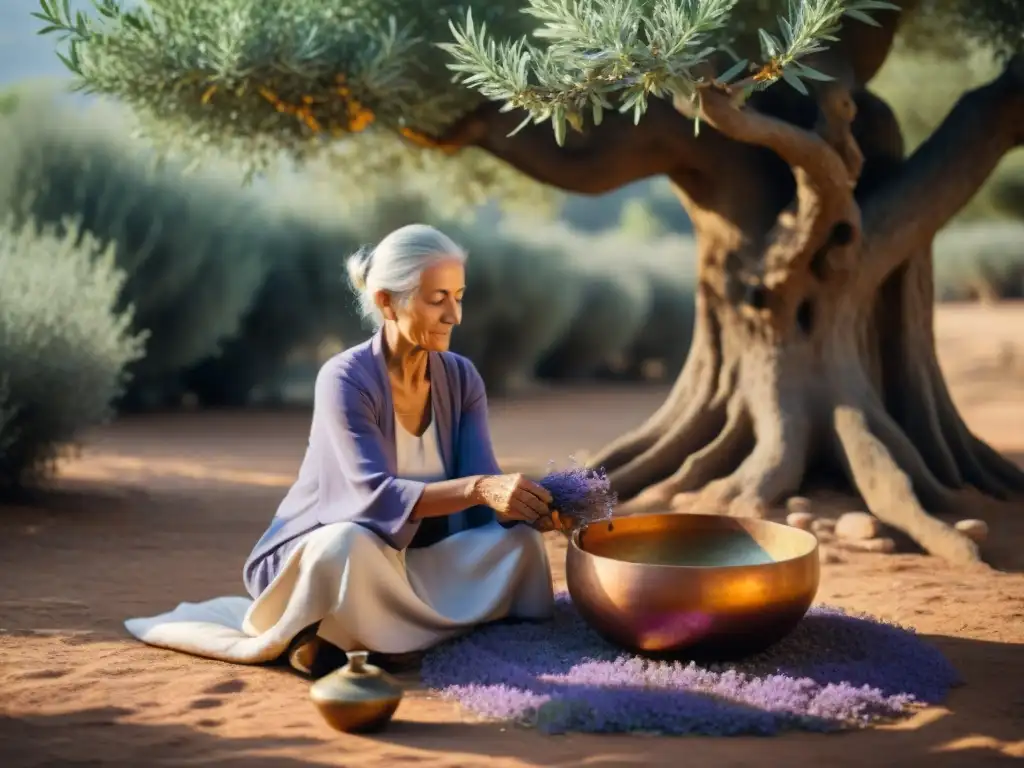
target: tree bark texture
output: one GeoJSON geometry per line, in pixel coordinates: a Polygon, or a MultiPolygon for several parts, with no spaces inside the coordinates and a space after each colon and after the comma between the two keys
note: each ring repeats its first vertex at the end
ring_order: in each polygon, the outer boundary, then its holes
{"type": "MultiPolygon", "coordinates": [[[[892,113],[866,90],[843,94],[841,82],[820,96],[821,114],[812,135],[798,136],[800,128],[751,128],[746,111],[727,111],[721,121],[714,110],[729,107],[707,100],[703,115],[721,131],[770,147],[793,171],[794,194],[765,237],[755,224],[722,222],[720,203],[707,209],[693,201],[685,178],[677,185],[702,243],[697,321],[690,358],[666,404],[642,426],[601,451],[590,463],[607,469],[628,513],[694,505],[739,515],[762,516],[772,506],[805,487],[809,479],[844,474],[876,517],[909,535],[927,551],[956,562],[979,560],[978,546],[938,517],[966,507],[969,488],[1004,501],[1024,495],[1024,473],[971,433],[953,405],[935,353],[931,243],[936,231],[966,203],[1005,153],[1024,139],[1023,81],[1013,63],[999,80],[962,98],[931,140],[905,161],[892,113]],[[837,179],[850,181],[846,194],[837,179]]],[[[751,169],[745,183],[750,188],[779,189],[751,169]]],[[[742,180],[730,194],[744,195],[742,180]]]]}
{"type": "Polygon", "coordinates": [[[877,518],[908,535],[927,551],[958,563],[980,560],[978,546],[940,518],[956,511],[974,491],[1003,500],[1024,495],[1024,473],[971,433],[950,398],[935,352],[931,246],[935,234],[968,202],[1005,154],[1024,143],[1024,58],[1013,59],[999,78],[961,98],[936,133],[907,159],[893,112],[864,86],[884,59],[893,35],[862,27],[882,52],[851,42],[859,58],[832,51],[811,64],[835,77],[805,97],[781,83],[740,104],[734,87],[717,84],[708,71],[695,106],[656,102],[638,126],[615,116],[558,147],[540,125],[516,141],[504,135],[522,116],[489,107],[454,129],[449,140],[481,147],[533,177],[575,192],[595,193],[656,174],[668,175],[693,222],[699,245],[696,319],[690,356],[665,404],[642,425],[609,445],[589,462],[608,471],[625,513],[658,511],[695,504],[729,514],[758,516],[812,482],[851,483],[877,518]],[[696,113],[703,120],[700,136],[695,138],[691,119],[696,113]]]}

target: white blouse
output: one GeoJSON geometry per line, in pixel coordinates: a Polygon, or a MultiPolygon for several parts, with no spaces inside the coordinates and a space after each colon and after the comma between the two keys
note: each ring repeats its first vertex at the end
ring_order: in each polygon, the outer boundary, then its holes
{"type": "Polygon", "coordinates": [[[419,436],[414,435],[406,429],[395,414],[395,434],[397,457],[397,474],[400,478],[425,482],[435,482],[447,479],[439,449],[436,431],[436,421],[431,411],[431,420],[423,434],[419,436]]]}
{"type": "MultiPolygon", "coordinates": [[[[395,437],[397,460],[397,476],[403,479],[428,483],[441,481],[447,478],[439,448],[437,434],[436,419],[431,410],[431,420],[423,434],[419,436],[410,433],[401,423],[395,413],[395,437]]],[[[420,527],[420,521],[406,523],[402,530],[394,537],[395,543],[402,548],[409,546],[420,527]]],[[[461,527],[461,516],[455,514],[449,521],[449,530],[453,533],[461,527]]]]}

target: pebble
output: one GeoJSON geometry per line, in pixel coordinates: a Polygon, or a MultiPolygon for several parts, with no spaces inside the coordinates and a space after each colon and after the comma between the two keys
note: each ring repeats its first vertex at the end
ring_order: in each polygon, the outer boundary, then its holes
{"type": "Polygon", "coordinates": [[[835,539],[834,530],[835,520],[824,518],[815,519],[811,524],[811,531],[817,538],[821,542],[830,542],[835,539]]]}
{"type": "Polygon", "coordinates": [[[809,498],[798,496],[793,496],[786,500],[786,509],[788,513],[795,514],[805,514],[813,516],[812,512],[813,504],[809,498]]]}
{"type": "Polygon", "coordinates": [[[879,520],[869,513],[861,512],[849,512],[841,515],[836,522],[834,530],[836,536],[841,539],[848,540],[864,540],[875,539],[879,535],[881,527],[879,520]]]}
{"type": "Polygon", "coordinates": [[[835,520],[828,518],[818,518],[811,523],[811,530],[816,533],[821,534],[821,533],[830,534],[834,531],[835,525],[835,520]]]}
{"type": "Polygon", "coordinates": [[[989,530],[987,523],[985,521],[977,519],[966,519],[960,521],[955,524],[955,529],[959,531],[976,543],[982,543],[987,539],[989,530]]]}
{"type": "Polygon", "coordinates": [[[803,530],[810,530],[811,525],[815,519],[813,514],[809,512],[799,511],[788,513],[786,520],[786,525],[803,530]]]}
{"type": "Polygon", "coordinates": [[[845,549],[854,551],[875,553],[882,554],[893,554],[896,550],[895,540],[887,537],[879,537],[868,539],[844,539],[839,542],[839,546],[845,549]]]}

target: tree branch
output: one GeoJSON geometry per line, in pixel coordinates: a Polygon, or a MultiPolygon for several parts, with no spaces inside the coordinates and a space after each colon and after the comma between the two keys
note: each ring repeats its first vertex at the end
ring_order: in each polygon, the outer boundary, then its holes
{"type": "Polygon", "coordinates": [[[865,158],[865,162],[855,193],[857,200],[864,200],[886,183],[902,164],[906,153],[904,139],[896,114],[885,100],[868,90],[862,89],[856,92],[857,115],[852,129],[853,135],[865,158]]]}
{"type": "Polygon", "coordinates": [[[487,102],[459,121],[433,144],[451,150],[471,146],[482,149],[535,180],[567,191],[585,194],[602,194],[643,178],[712,168],[713,157],[725,155],[729,143],[721,136],[707,131],[695,137],[692,123],[663,100],[652,99],[640,123],[635,126],[630,116],[614,112],[606,114],[600,125],[588,125],[583,132],[569,131],[564,146],[557,146],[550,123],[529,124],[512,137],[508,135],[526,117],[523,111],[500,112],[500,104],[487,102]]]}
{"type": "Polygon", "coordinates": [[[826,65],[823,70],[837,78],[832,81],[816,83],[814,88],[819,114],[814,130],[833,148],[845,165],[851,185],[855,187],[864,165],[864,155],[853,133],[853,125],[858,111],[853,95],[856,76],[850,63],[842,59],[834,63],[827,55],[821,59],[826,65]]]}
{"type": "Polygon", "coordinates": [[[704,121],[725,135],[737,141],[770,149],[794,169],[802,169],[808,176],[808,181],[824,193],[844,191],[850,187],[845,167],[839,157],[819,135],[793,124],[749,108],[743,109],[734,103],[732,88],[710,80],[700,85],[700,114],[704,121]]]}
{"type": "Polygon", "coordinates": [[[1007,153],[1024,142],[1024,54],[1012,59],[1003,73],[993,81],[964,95],[933,134],[911,156],[897,173],[863,203],[865,251],[869,255],[860,279],[869,287],[877,285],[912,254],[915,248],[930,241],[971,199],[1007,153]]]}
{"type": "Polygon", "coordinates": [[[902,11],[882,10],[873,10],[870,15],[877,21],[877,26],[854,21],[847,18],[844,22],[838,42],[830,46],[826,54],[829,58],[846,61],[852,76],[851,88],[858,90],[866,85],[879,71],[889,56],[896,36],[902,24],[919,7],[921,0],[896,0],[902,11]]]}
{"type": "MultiPolygon", "coordinates": [[[[453,152],[469,146],[481,148],[534,180],[571,192],[598,195],[644,178],[667,174],[677,181],[689,177],[707,182],[722,174],[723,164],[738,165],[736,141],[774,151],[790,165],[797,177],[799,206],[807,215],[772,234],[787,256],[795,251],[810,257],[828,237],[834,222],[826,183],[840,190],[843,184],[830,184],[844,176],[830,171],[845,164],[855,181],[861,159],[845,125],[853,118],[844,112],[853,104],[847,93],[874,75],[890,48],[901,14],[884,12],[878,14],[881,27],[850,23],[836,47],[852,78],[845,98],[841,89],[827,91],[822,147],[834,140],[839,161],[830,158],[822,163],[818,148],[792,139],[813,137],[813,133],[762,113],[743,122],[756,129],[755,134],[733,133],[737,121],[711,108],[703,120],[717,131],[704,129],[697,137],[684,110],[681,114],[661,99],[653,99],[638,126],[627,115],[607,113],[601,125],[567,133],[565,146],[559,147],[547,122],[529,124],[514,136],[507,136],[526,117],[524,111],[501,112],[499,103],[487,102],[456,123],[443,137],[429,137],[402,132],[415,142],[453,152]],[[722,120],[718,126],[713,115],[722,120]]],[[[919,0],[902,0],[905,6],[914,6],[919,0]]],[[[749,109],[742,112],[746,119],[755,114],[749,109]]],[[[748,163],[752,156],[748,151],[741,159],[748,163]]]]}
{"type": "MultiPolygon", "coordinates": [[[[851,240],[856,238],[860,223],[859,214],[853,200],[854,179],[840,154],[818,133],[749,108],[741,108],[733,102],[732,89],[708,77],[699,89],[701,117],[711,126],[733,140],[770,149],[791,167],[796,184],[795,211],[784,210],[770,236],[771,243],[765,252],[764,282],[770,288],[786,280],[793,271],[805,265],[820,248],[831,240],[836,223],[845,222],[852,230],[844,239],[851,240]]],[[[841,116],[833,115],[833,126],[841,122],[841,116]]]]}

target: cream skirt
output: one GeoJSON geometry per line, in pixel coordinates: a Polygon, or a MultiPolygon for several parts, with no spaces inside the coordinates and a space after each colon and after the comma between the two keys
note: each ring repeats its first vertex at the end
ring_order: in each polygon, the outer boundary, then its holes
{"type": "Polygon", "coordinates": [[[367,650],[385,653],[403,653],[422,650],[486,622],[504,618],[543,619],[552,615],[553,591],[550,567],[541,535],[524,525],[507,529],[496,523],[463,531],[429,547],[400,551],[392,548],[370,530],[353,523],[333,524],[313,531],[290,552],[285,566],[256,601],[239,597],[223,597],[201,603],[183,603],[167,614],[125,622],[128,631],[144,643],[213,658],[241,663],[260,663],[277,658],[300,631],[319,621],[318,636],[343,650],[367,650]]]}

